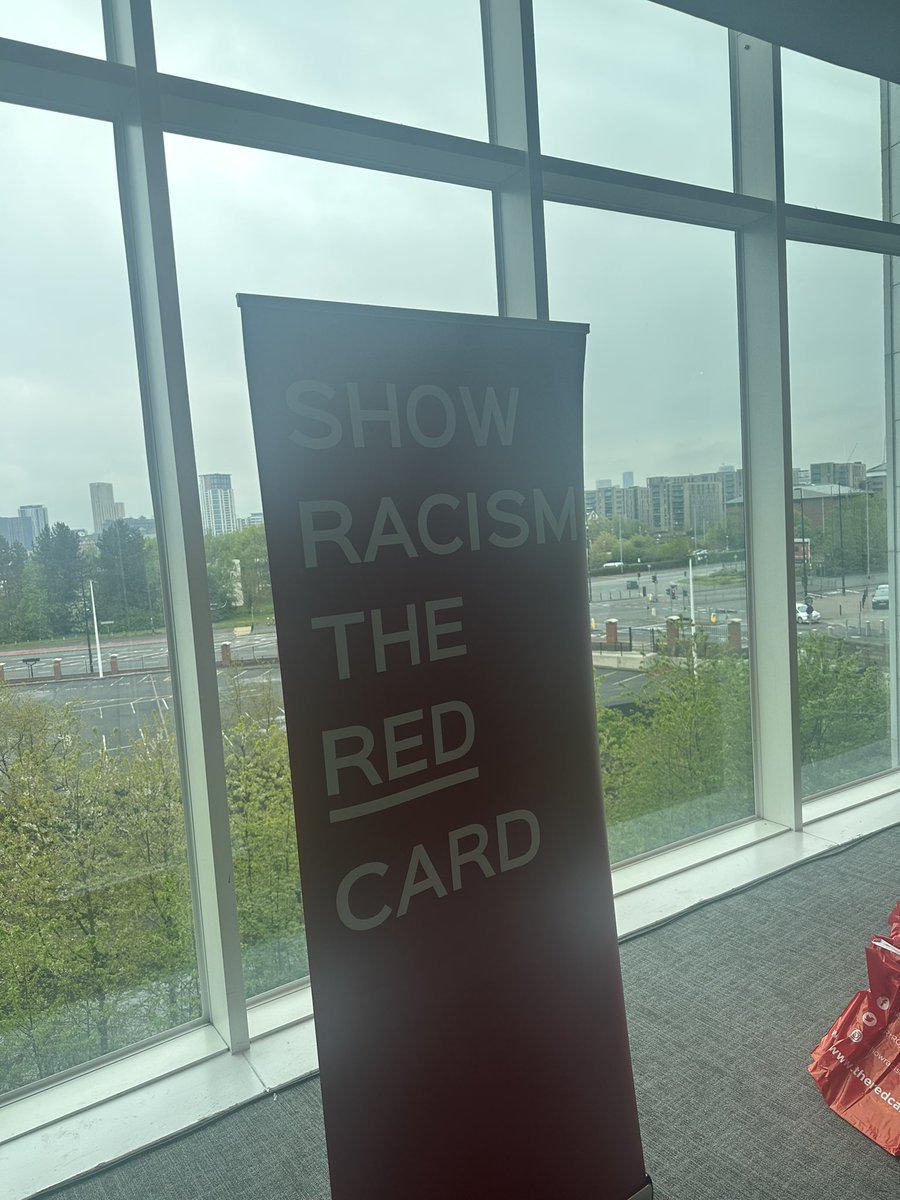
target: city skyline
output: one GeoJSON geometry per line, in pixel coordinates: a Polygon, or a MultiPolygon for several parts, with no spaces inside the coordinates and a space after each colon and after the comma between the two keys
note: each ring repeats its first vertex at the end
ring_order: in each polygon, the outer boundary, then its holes
{"type": "MultiPolygon", "coordinates": [[[[230,472],[213,472],[197,476],[204,533],[232,532],[250,526],[264,524],[262,511],[252,510],[243,516],[238,514],[235,504],[230,472]],[[214,501],[209,496],[216,491],[231,492],[230,501],[214,501]],[[209,481],[206,489],[203,480],[209,481]]],[[[860,460],[846,461],[826,459],[802,467],[795,464],[792,469],[792,486],[811,485],[837,486],[846,478],[842,485],[850,490],[858,489],[868,478],[877,476],[879,481],[873,490],[884,491],[883,473],[885,464],[880,461],[871,466],[860,460]]],[[[727,486],[724,501],[741,492],[742,467],[731,464],[721,464],[714,470],[694,470],[668,475],[661,472],[645,473],[643,483],[634,482],[639,476],[632,466],[621,473],[622,483],[607,475],[590,481],[585,475],[584,488],[586,496],[603,488],[614,490],[647,489],[652,481],[724,475],[733,475],[737,481],[733,489],[727,486]]],[[[6,537],[3,528],[10,532],[9,522],[27,516],[32,523],[34,541],[44,527],[58,520],[88,537],[97,537],[86,525],[75,524],[62,517],[50,521],[46,505],[18,505],[18,518],[0,516],[0,533],[7,541],[23,539],[6,537]],[[42,514],[35,523],[32,513],[42,514]]],[[[150,525],[153,521],[152,515],[126,515],[123,502],[114,500],[115,485],[91,483],[88,488],[108,488],[116,509],[116,517],[150,525]]]]}

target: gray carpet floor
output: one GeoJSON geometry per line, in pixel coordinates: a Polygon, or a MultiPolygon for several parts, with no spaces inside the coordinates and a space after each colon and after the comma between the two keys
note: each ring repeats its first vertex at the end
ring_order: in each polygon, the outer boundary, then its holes
{"type": "MultiPolygon", "coordinates": [[[[900,1163],[828,1111],[806,1071],[810,1050],[865,979],[864,948],[870,934],[887,932],[886,915],[900,896],[900,826],[850,848],[806,864],[623,943],[621,954],[645,1155],[658,1200],[900,1200],[900,1163]]],[[[257,1102],[204,1127],[51,1195],[66,1200],[325,1200],[329,1193],[318,1083],[312,1079],[257,1102]]],[[[462,1200],[482,1200],[476,1190],[462,1200]]]]}

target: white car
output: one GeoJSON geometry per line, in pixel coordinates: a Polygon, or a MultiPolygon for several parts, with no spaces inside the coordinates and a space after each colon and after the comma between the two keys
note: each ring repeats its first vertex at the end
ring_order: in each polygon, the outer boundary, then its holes
{"type": "Polygon", "coordinates": [[[806,603],[801,602],[797,602],[795,606],[796,612],[796,620],[798,624],[803,624],[818,623],[821,619],[821,614],[813,608],[811,614],[808,612],[806,603]]]}

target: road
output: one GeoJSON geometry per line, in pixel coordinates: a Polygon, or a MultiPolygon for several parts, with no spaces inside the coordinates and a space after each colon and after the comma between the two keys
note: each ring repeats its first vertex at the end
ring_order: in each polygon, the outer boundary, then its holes
{"type": "MultiPolygon", "coordinates": [[[[6,679],[12,681],[53,677],[54,662],[59,658],[63,675],[89,675],[92,663],[93,673],[97,673],[96,653],[93,645],[89,656],[86,644],[31,648],[27,646],[5,649],[0,655],[6,679]],[[30,668],[25,659],[33,659],[30,668]]],[[[109,674],[110,656],[115,654],[121,671],[162,669],[168,665],[168,648],[163,633],[137,638],[101,638],[101,649],[105,675],[109,674]]],[[[221,660],[221,645],[227,642],[231,645],[232,662],[268,661],[277,658],[277,645],[274,626],[267,626],[261,629],[245,632],[238,626],[239,631],[215,629],[214,636],[217,659],[221,660]]]]}
{"type": "MultiPolygon", "coordinates": [[[[96,732],[111,751],[142,737],[142,729],[152,728],[157,720],[166,721],[171,717],[173,700],[171,675],[166,671],[146,671],[106,677],[76,678],[49,683],[45,686],[33,685],[26,690],[28,697],[57,704],[70,703],[82,722],[86,733],[96,732]]],[[[252,700],[262,691],[274,688],[274,699],[279,715],[283,717],[280,676],[277,665],[249,665],[218,673],[220,700],[223,711],[247,711],[253,707],[252,700]]]]}
{"type": "MultiPolygon", "coordinates": [[[[619,640],[626,639],[629,627],[642,644],[650,639],[649,630],[663,633],[668,616],[690,617],[690,604],[685,573],[681,567],[657,571],[657,584],[653,584],[651,575],[642,572],[638,589],[627,589],[627,581],[638,581],[634,573],[611,577],[595,576],[591,581],[589,603],[591,615],[601,633],[607,620],[614,617],[619,621],[619,640]],[[667,596],[666,589],[673,586],[677,589],[676,599],[667,596]],[[641,588],[647,588],[647,597],[642,595],[641,588]]],[[[860,600],[866,584],[865,576],[847,575],[845,594],[837,586],[822,593],[811,591],[816,609],[822,615],[818,628],[835,635],[885,637],[887,611],[860,610],[860,600]]],[[[746,586],[743,582],[715,583],[718,565],[700,566],[694,573],[694,613],[697,624],[711,632],[725,629],[731,618],[741,619],[745,639],[747,630],[746,586]]],[[[798,626],[801,636],[809,631],[806,626],[798,626]]],[[[869,597],[874,590],[874,582],[869,588],[869,597]]]]}

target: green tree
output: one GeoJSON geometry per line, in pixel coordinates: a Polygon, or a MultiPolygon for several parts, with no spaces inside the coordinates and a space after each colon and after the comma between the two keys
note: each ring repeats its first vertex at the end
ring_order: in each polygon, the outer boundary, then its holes
{"type": "Polygon", "coordinates": [[[115,621],[117,629],[126,631],[147,626],[149,622],[149,611],[146,562],[143,533],[121,520],[109,523],[97,540],[96,584],[97,602],[106,619],[115,621]]]}
{"type": "Polygon", "coordinates": [[[7,642],[17,638],[18,615],[23,596],[27,554],[22,545],[17,542],[10,544],[0,536],[0,641],[7,642]]]}
{"type": "Polygon", "coordinates": [[[255,681],[263,686],[247,687],[236,674],[224,699],[226,781],[230,813],[234,871],[246,986],[251,996],[308,973],[302,902],[300,891],[292,791],[286,736],[282,726],[280,699],[273,680],[255,681]]]}
{"type": "Polygon", "coordinates": [[[658,657],[645,673],[644,684],[627,717],[598,707],[598,728],[605,803],[612,855],[619,859],[707,830],[752,812],[752,754],[748,663],[740,656],[706,653],[713,649],[686,638],[678,655],[658,657]]]}
{"type": "Polygon", "coordinates": [[[801,762],[807,764],[837,757],[849,751],[868,747],[887,739],[890,705],[888,684],[884,672],[841,639],[818,633],[809,633],[798,648],[798,679],[801,762]]]}
{"type": "Polygon", "coordinates": [[[65,524],[58,522],[42,531],[35,543],[32,555],[36,573],[36,583],[43,597],[48,631],[52,636],[70,634],[80,621],[81,589],[82,576],[78,535],[65,524]]]}
{"type": "Polygon", "coordinates": [[[135,746],[114,755],[106,752],[98,738],[84,741],[73,709],[35,700],[0,689],[0,1054],[0,1092],[69,1067],[188,1020],[199,1012],[179,776],[170,733],[163,726],[148,730],[135,746]]]}
{"type": "Polygon", "coordinates": [[[209,534],[204,538],[210,605],[214,619],[229,616],[238,609],[238,586],[240,582],[240,569],[235,564],[235,556],[229,540],[230,535],[221,535],[217,536],[209,534]]]}

